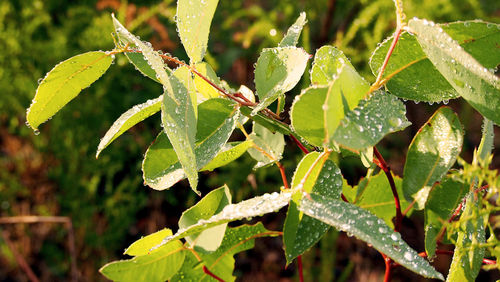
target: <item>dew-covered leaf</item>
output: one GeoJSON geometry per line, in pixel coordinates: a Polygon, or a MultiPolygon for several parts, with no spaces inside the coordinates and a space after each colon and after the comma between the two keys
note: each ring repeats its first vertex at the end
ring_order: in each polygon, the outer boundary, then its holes
{"type": "Polygon", "coordinates": [[[448,178],[433,187],[428,196],[424,211],[425,221],[425,247],[428,257],[430,258],[434,257],[437,243],[436,241],[438,234],[443,227],[443,223],[450,219],[453,213],[460,203],[468,191],[468,185],[457,180],[453,180],[452,178],[448,178]]]}
{"type": "Polygon", "coordinates": [[[312,86],[301,91],[301,94],[296,96],[292,105],[290,112],[291,124],[295,132],[303,138],[309,143],[316,146],[322,146],[325,136],[324,115],[322,107],[325,101],[329,87],[327,86],[312,86]]]}
{"type": "Polygon", "coordinates": [[[455,162],[457,157],[461,150],[463,139],[463,129],[458,117],[450,107],[440,107],[434,114],[422,127],[415,136],[410,145],[408,150],[404,169],[403,190],[405,196],[408,201],[416,201],[415,209],[423,209],[430,190],[434,183],[441,180],[455,162]]]}
{"type": "Polygon", "coordinates": [[[220,213],[214,215],[208,219],[199,221],[195,224],[191,225],[187,228],[178,230],[176,234],[167,237],[158,245],[152,249],[155,249],[174,240],[180,239],[193,234],[196,234],[206,229],[222,224],[237,220],[259,216],[269,213],[275,212],[287,205],[291,198],[292,193],[288,191],[284,191],[280,193],[276,192],[259,196],[234,204],[227,205],[220,213]]]}
{"type": "Polygon", "coordinates": [[[265,152],[262,152],[253,147],[248,149],[249,154],[258,162],[254,167],[255,169],[274,163],[278,161],[282,158],[282,154],[284,150],[285,143],[283,134],[276,132],[274,133],[269,130],[261,125],[254,122],[253,125],[253,130],[250,136],[250,140],[257,146],[265,152]]]}
{"type": "Polygon", "coordinates": [[[161,230],[141,238],[133,243],[125,250],[124,254],[132,256],[140,256],[149,254],[151,248],[155,246],[161,242],[165,237],[172,235],[172,230],[165,228],[161,230]]]}
{"type": "Polygon", "coordinates": [[[348,58],[345,56],[343,52],[333,46],[327,45],[317,50],[315,55],[310,74],[310,79],[312,84],[317,84],[322,85],[327,84],[333,81],[335,77],[339,75],[339,71],[344,64],[348,65],[354,69],[348,58]]]}
{"type": "Polygon", "coordinates": [[[182,78],[179,78],[175,75],[171,75],[170,78],[171,87],[164,87],[163,102],[161,106],[161,114],[163,130],[166,134],[175,151],[180,164],[189,181],[190,185],[194,192],[199,193],[197,190],[198,178],[197,169],[198,171],[197,160],[195,153],[196,123],[197,125],[196,110],[196,102],[194,105],[191,93],[191,85],[185,84],[182,78]]]}
{"type": "Polygon", "coordinates": [[[482,136],[480,144],[477,150],[479,159],[484,160],[488,159],[487,158],[491,153],[493,149],[494,145],[494,127],[493,122],[485,118],[483,121],[482,130],[482,136]]]}
{"type": "MultiPolygon", "coordinates": [[[[312,152],[303,157],[298,165],[292,180],[292,188],[301,187],[302,191],[317,193],[326,197],[336,199],[340,199],[340,195],[342,190],[342,177],[339,169],[334,162],[330,160],[324,155],[318,152],[312,152]]],[[[293,201],[290,202],[284,225],[283,233],[283,239],[286,259],[288,264],[292,262],[297,256],[302,254],[319,241],[322,236],[327,232],[330,226],[318,220],[305,215],[297,209],[297,205],[303,194],[299,192],[293,196],[293,201]]]]}
{"type": "Polygon", "coordinates": [[[89,52],[75,56],[58,64],[49,72],[46,75],[40,83],[30,106],[27,112],[27,122],[32,129],[37,130],[40,125],[49,119],[63,107],[80,93],[83,89],[88,87],[94,82],[102,76],[112,63],[113,58],[109,53],[100,51],[89,52]]]}
{"type": "Polygon", "coordinates": [[[103,150],[112,142],[126,131],[138,123],[149,117],[157,112],[161,110],[162,96],[158,97],[158,98],[149,100],[146,102],[135,106],[128,110],[119,117],[108,130],[105,135],[101,140],[98,146],[96,157],[97,158],[101,152],[103,150]]]}
{"type": "Polygon", "coordinates": [[[306,13],[301,11],[300,15],[295,22],[288,30],[286,34],[279,44],[278,46],[281,47],[296,46],[302,30],[304,26],[307,22],[306,17],[306,13]]]}
{"type": "MultiPolygon", "coordinates": [[[[224,146],[233,131],[240,112],[231,101],[220,98],[214,98],[201,103],[198,107],[198,117],[195,153],[196,158],[197,170],[201,169],[211,161],[224,146]]],[[[163,132],[158,135],[156,140],[149,148],[146,153],[142,166],[143,172],[143,176],[145,183],[154,189],[159,190],[167,189],[179,181],[185,178],[186,174],[183,169],[167,136],[163,132]]]]}
{"type": "Polygon", "coordinates": [[[468,53],[440,27],[431,22],[424,20],[414,19],[409,22],[409,26],[416,36],[423,50],[429,59],[455,90],[470,104],[484,116],[497,124],[500,124],[500,90],[500,80],[497,76],[482,65],[468,53]]]}
{"type": "Polygon", "coordinates": [[[255,83],[257,94],[261,102],[253,109],[252,114],[255,114],[259,111],[265,108],[277,99],[282,94],[290,90],[298,83],[304,72],[310,55],[301,48],[291,47],[279,47],[275,48],[263,49],[257,61],[255,69],[255,83]]]}
{"type": "Polygon", "coordinates": [[[206,170],[211,171],[216,168],[224,166],[230,163],[238,158],[244,154],[252,145],[252,141],[249,140],[241,142],[235,142],[227,143],[217,155],[205,166],[200,170],[204,171],[206,170]]]}
{"type": "Polygon", "coordinates": [[[107,278],[114,281],[165,281],[171,278],[182,266],[186,252],[182,244],[179,240],[170,242],[160,249],[156,251],[127,260],[114,261],[103,266],[99,271],[107,278]]]}
{"type": "MultiPolygon", "coordinates": [[[[179,220],[179,228],[184,229],[196,223],[200,220],[204,220],[209,218],[215,214],[221,212],[224,207],[231,203],[232,198],[228,187],[225,185],[210,192],[197,203],[193,206],[183,212],[179,220]]],[[[215,251],[220,246],[226,230],[227,223],[204,230],[198,234],[192,235],[185,237],[186,241],[193,247],[201,248],[205,251],[215,251]]]]}
{"type": "Polygon", "coordinates": [[[176,18],[177,28],[180,38],[185,50],[191,61],[191,65],[202,61],[207,49],[208,39],[211,23],[219,0],[179,0],[177,3],[177,9],[176,18]]]}
{"type": "Polygon", "coordinates": [[[376,249],[391,258],[396,262],[414,272],[428,278],[443,279],[443,276],[438,272],[423,258],[404,241],[402,239],[400,233],[394,231],[381,219],[366,210],[351,204],[342,202],[341,200],[329,199],[317,194],[309,194],[309,197],[303,197],[301,203],[298,207],[301,211],[308,215],[335,227],[337,229],[345,232],[349,235],[353,235],[371,245],[376,249]]]}
{"type": "Polygon", "coordinates": [[[236,277],[232,275],[234,268],[235,261],[233,256],[238,253],[253,248],[254,244],[255,238],[276,236],[280,233],[267,230],[260,222],[254,225],[244,225],[234,228],[227,228],[221,245],[214,253],[199,253],[202,262],[198,261],[195,256],[191,254],[187,254],[183,264],[181,268],[171,281],[212,281],[209,276],[203,272],[203,266],[205,266],[213,273],[225,281],[234,281],[236,277]]]}
{"type": "MultiPolygon", "coordinates": [[[[355,201],[353,203],[360,207],[369,211],[378,217],[384,220],[385,223],[392,228],[394,227],[392,220],[396,215],[395,203],[391,188],[386,176],[383,172],[362,180],[359,185],[353,188],[357,193],[355,201]]],[[[399,195],[402,195],[402,179],[396,176],[393,176],[397,191],[399,195]]],[[[400,198],[401,210],[405,210],[410,205],[404,198],[400,198]]]]}
{"type": "MultiPolygon", "coordinates": [[[[220,97],[221,93],[198,75],[194,75],[194,82],[196,87],[196,91],[200,94],[199,100],[203,101],[207,99],[220,97]]],[[[210,65],[204,62],[200,62],[195,65],[196,70],[205,77],[215,84],[219,86],[221,85],[221,82],[217,75],[210,65]]]]}
{"type": "MultiPolygon", "coordinates": [[[[407,32],[403,32],[394,50],[384,73],[384,78],[390,78],[386,85],[388,90],[399,97],[419,101],[435,102],[446,101],[460,96],[429,60],[415,37],[407,32]]],[[[494,47],[500,39],[500,30],[493,24],[475,20],[476,21],[455,22],[438,25],[470,54],[484,66],[488,68],[495,68],[500,62],[500,49],[494,47]]],[[[378,74],[392,41],[392,36],[383,42],[374,52],[370,60],[370,66],[374,75],[378,74]]]]}
{"type": "Polygon", "coordinates": [[[374,146],[386,135],[390,133],[402,130],[411,124],[406,117],[406,109],[404,104],[393,95],[381,91],[377,91],[366,100],[362,100],[357,107],[346,115],[335,132],[333,139],[340,144],[346,147],[358,150],[374,146]]]}
{"type": "Polygon", "coordinates": [[[485,228],[484,223],[488,215],[480,215],[481,209],[481,202],[476,199],[474,193],[470,193],[467,197],[465,208],[461,216],[460,221],[461,223],[457,241],[454,251],[453,257],[448,276],[446,281],[476,281],[476,278],[480,270],[485,253],[485,249],[476,245],[485,243],[485,228]]]}
{"type": "Polygon", "coordinates": [[[150,43],[141,41],[140,39],[131,33],[112,15],[113,22],[115,27],[115,30],[120,40],[124,44],[128,44],[135,48],[142,53],[143,59],[142,61],[139,59],[132,62],[137,67],[141,66],[140,71],[149,76],[152,75],[151,70],[155,73],[154,77],[165,87],[171,89],[169,77],[167,70],[170,74],[170,69],[164,64],[163,60],[158,52],[154,51],[150,43]],[[149,67],[144,64],[144,59],[149,67]]]}

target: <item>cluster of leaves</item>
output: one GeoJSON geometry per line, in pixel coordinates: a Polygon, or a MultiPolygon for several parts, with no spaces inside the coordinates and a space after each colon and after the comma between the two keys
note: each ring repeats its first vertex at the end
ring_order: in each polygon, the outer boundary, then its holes
{"type": "MultiPolygon", "coordinates": [[[[100,269],[103,274],[112,280],[180,280],[187,279],[202,280],[212,278],[233,280],[234,254],[252,247],[254,237],[282,235],[287,263],[291,262],[315,244],[331,226],[364,241],[398,264],[425,277],[443,279],[442,275],[402,239],[398,229],[401,214],[400,201],[396,199],[396,209],[386,202],[394,195],[404,194],[401,206],[407,210],[424,210],[426,217],[426,256],[434,257],[438,242],[454,243],[456,248],[448,280],[474,279],[477,275],[487,247],[493,257],[498,255],[498,247],[492,226],[486,224],[488,213],[496,210],[493,204],[487,205],[481,195],[483,183],[489,185],[487,202],[497,195],[495,172],[488,172],[487,163],[493,142],[493,123],[500,124],[500,81],[491,70],[500,63],[500,52],[496,46],[500,40],[500,25],[478,21],[457,22],[439,25],[415,18],[406,23],[401,21],[394,36],[384,41],[373,53],[369,64],[378,80],[371,86],[356,70],[345,55],[333,46],[323,46],[315,52],[310,74],[311,85],[297,95],[290,109],[291,126],[278,119],[284,108],[285,94],[296,86],[303,75],[311,55],[296,46],[306,20],[305,12],[301,14],[276,47],[263,49],[255,66],[255,85],[258,104],[251,90],[242,85],[236,92],[217,77],[210,64],[204,62],[210,26],[218,0],[180,1],[177,6],[176,22],[181,41],[190,60],[187,64],[170,55],[159,52],[131,33],[114,17],[116,49],[107,52],[95,51],[73,57],[57,65],[41,82],[27,114],[27,121],[34,130],[105,73],[117,55],[123,53],[142,74],[163,86],[163,95],[135,106],[120,116],[101,140],[96,156],[127,129],[160,111],[163,130],[147,151],[143,163],[144,182],[154,189],[164,190],[186,177],[194,192],[198,193],[198,172],[217,168],[234,160],[247,151],[257,162],[256,169],[279,163],[285,146],[284,135],[303,140],[312,151],[302,148],[306,154],[297,166],[290,187],[283,175],[284,187],[279,191],[232,204],[229,188],[225,186],[212,191],[183,213],[176,234],[166,229],[145,237],[131,245],[125,253],[135,258],[111,263],[100,269]],[[460,96],[485,117],[483,139],[474,163],[457,172],[450,172],[461,150],[464,132],[456,114],[447,106],[440,107],[414,138],[408,149],[403,179],[394,178],[374,147],[384,136],[408,127],[405,105],[398,98],[441,103],[460,96]],[[370,169],[365,181],[353,189],[346,184],[337,165],[330,157],[333,152],[358,155],[370,169]],[[261,224],[228,228],[226,223],[274,212],[288,205],[288,212],[282,232],[266,230],[261,224]],[[244,141],[227,143],[236,127],[247,137],[244,141]],[[385,171],[389,184],[382,174],[371,175],[377,164],[385,171]],[[461,203],[466,207],[455,224],[456,210],[461,203]],[[253,120],[253,132],[248,134],[242,125],[253,120]],[[171,70],[163,60],[179,64],[178,68],[171,70]],[[393,229],[391,210],[396,210],[396,222],[393,229]],[[270,105],[276,105],[276,113],[268,109],[270,105]]],[[[398,20],[402,19],[402,12],[398,9],[398,20]]]]}

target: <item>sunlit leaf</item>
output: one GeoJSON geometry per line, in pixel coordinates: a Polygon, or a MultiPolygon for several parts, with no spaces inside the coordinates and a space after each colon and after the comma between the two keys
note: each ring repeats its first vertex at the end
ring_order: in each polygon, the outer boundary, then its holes
{"type": "Polygon", "coordinates": [[[416,201],[416,209],[423,209],[430,190],[434,183],[442,179],[454,163],[462,148],[463,136],[463,129],[457,115],[448,107],[440,107],[434,114],[422,127],[414,138],[410,145],[408,150],[404,169],[403,188],[404,195],[408,201],[416,201]]]}
{"type": "Polygon", "coordinates": [[[30,106],[27,112],[27,122],[32,129],[37,130],[40,125],[49,119],[63,107],[80,93],[83,89],[88,87],[94,82],[101,77],[110,66],[114,58],[109,53],[98,51],[81,54],[73,57],[56,65],[43,79],[40,83],[30,106]]]}
{"type": "MultiPolygon", "coordinates": [[[[342,177],[339,169],[333,161],[329,160],[318,152],[312,152],[303,157],[296,170],[292,180],[292,188],[301,187],[302,191],[317,193],[326,197],[336,199],[340,199],[340,195],[342,190],[342,177]]],[[[329,225],[303,214],[302,212],[297,209],[297,204],[302,197],[302,193],[296,193],[293,197],[294,201],[290,202],[283,230],[283,239],[286,259],[288,264],[292,262],[297,256],[302,254],[318,242],[323,235],[328,231],[329,225]]]]}
{"type": "Polygon", "coordinates": [[[179,0],[177,3],[177,10],[176,17],[177,29],[183,45],[191,61],[191,65],[202,61],[207,49],[208,37],[213,16],[215,12],[218,2],[218,0],[179,0]]]}
{"type": "Polygon", "coordinates": [[[165,228],[161,230],[146,236],[138,240],[133,243],[125,250],[124,254],[132,256],[139,256],[146,255],[150,253],[150,249],[158,244],[167,236],[173,235],[170,229],[165,228]]]}
{"type": "Polygon", "coordinates": [[[112,142],[126,131],[138,123],[142,121],[152,115],[160,111],[161,107],[162,97],[163,96],[153,99],[141,104],[135,106],[128,110],[119,117],[108,130],[105,135],[101,140],[98,146],[96,157],[97,158],[101,152],[103,150],[112,142]]]}
{"type": "MultiPolygon", "coordinates": [[[[219,212],[226,206],[231,203],[231,195],[227,186],[224,186],[214,190],[209,193],[204,197],[200,201],[183,212],[179,220],[179,228],[187,228],[201,220],[207,219],[219,212]]],[[[204,230],[199,234],[184,237],[191,246],[195,246],[206,251],[215,251],[220,246],[226,230],[227,223],[204,230]]]]}
{"type": "Polygon", "coordinates": [[[310,74],[311,83],[316,84],[323,85],[332,82],[339,73],[340,70],[343,65],[346,64],[353,68],[353,67],[348,58],[344,54],[343,52],[333,46],[325,45],[316,51],[310,74]]]}
{"type": "MultiPolygon", "coordinates": [[[[236,121],[239,116],[239,112],[234,103],[228,100],[220,98],[214,98],[201,103],[198,107],[198,117],[196,143],[195,152],[197,168],[199,170],[209,163],[223,148],[235,127],[236,121]]],[[[154,189],[159,190],[167,189],[179,181],[185,178],[186,174],[183,168],[179,162],[172,145],[166,135],[162,132],[158,136],[155,142],[150,146],[145,155],[142,167],[143,171],[143,176],[145,183],[154,189]]]]}
{"type": "MultiPolygon", "coordinates": [[[[221,93],[211,85],[199,76],[195,74],[194,81],[197,92],[202,96],[198,99],[202,101],[212,98],[220,97],[221,93]]],[[[221,82],[217,75],[210,65],[204,62],[196,63],[195,67],[197,71],[216,85],[219,86],[221,85],[221,82]]]]}
{"type": "Polygon", "coordinates": [[[211,171],[216,168],[224,166],[235,160],[244,154],[252,145],[252,141],[248,140],[241,142],[235,142],[227,143],[221,151],[205,166],[200,170],[204,171],[206,170],[211,171]]]}
{"type": "Polygon", "coordinates": [[[279,44],[278,46],[281,47],[295,46],[297,45],[300,34],[304,26],[307,22],[306,17],[306,13],[301,11],[300,15],[295,22],[288,30],[286,34],[279,44]]]}
{"type": "Polygon", "coordinates": [[[250,135],[250,140],[257,146],[262,150],[258,150],[255,148],[249,148],[248,151],[251,156],[259,162],[254,166],[255,169],[274,163],[278,161],[282,158],[282,154],[284,150],[285,143],[283,134],[278,132],[274,133],[259,124],[254,122],[253,125],[253,131],[250,135]]]}
{"type": "MultiPolygon", "coordinates": [[[[500,80],[497,76],[482,65],[468,53],[440,27],[431,22],[424,20],[414,19],[409,21],[409,26],[416,36],[423,50],[429,59],[455,90],[470,104],[484,116],[497,124],[500,124],[500,90],[500,80]]],[[[491,27],[496,28],[496,25],[491,27]]]]}
{"type": "Polygon", "coordinates": [[[364,209],[348,203],[345,203],[339,200],[330,199],[317,194],[309,194],[309,197],[303,197],[300,205],[298,206],[299,210],[310,216],[333,226],[337,229],[345,232],[349,235],[354,235],[359,239],[366,242],[401,265],[416,273],[428,278],[443,279],[443,276],[438,272],[423,258],[404,241],[402,239],[400,233],[395,232],[380,219],[364,209]]]}

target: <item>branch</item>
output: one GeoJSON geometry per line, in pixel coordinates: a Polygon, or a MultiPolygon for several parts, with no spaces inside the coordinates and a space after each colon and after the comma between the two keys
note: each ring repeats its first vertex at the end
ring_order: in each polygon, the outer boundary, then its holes
{"type": "Polygon", "coordinates": [[[213,273],[204,265],[203,268],[204,273],[221,282],[223,282],[225,281],[213,273]]]}
{"type": "Polygon", "coordinates": [[[304,282],[303,269],[302,259],[302,255],[299,255],[297,258],[298,269],[299,275],[299,280],[300,282],[304,282]]]}
{"type": "MultiPolygon", "coordinates": [[[[439,255],[453,255],[454,253],[453,251],[443,250],[436,250],[436,252],[435,253],[439,255]]],[[[497,264],[497,261],[489,259],[487,259],[483,258],[482,263],[485,264],[489,265],[493,265],[497,264]]],[[[427,256],[427,254],[425,251],[418,254],[418,255],[424,258],[428,257],[427,256]]]]}
{"type": "MultiPolygon", "coordinates": [[[[368,94],[369,94],[381,87],[383,85],[382,80],[383,74],[387,66],[389,60],[394,50],[402,32],[402,27],[398,26],[394,34],[394,38],[388,51],[379,72],[376,80],[370,88],[368,94]]],[[[383,81],[387,83],[387,80],[383,81]]]]}
{"type": "Polygon", "coordinates": [[[290,188],[289,186],[285,172],[285,168],[284,167],[280,162],[276,162],[276,164],[278,167],[280,171],[282,179],[285,189],[289,189],[290,188]]]}
{"type": "Polygon", "coordinates": [[[289,135],[289,136],[296,144],[302,151],[303,153],[308,154],[309,152],[309,151],[296,137],[292,134],[289,135]]]}
{"type": "Polygon", "coordinates": [[[383,157],[375,146],[374,147],[374,153],[377,159],[377,161],[373,161],[383,170],[387,177],[393,194],[395,203],[396,211],[396,218],[395,227],[394,229],[397,233],[400,230],[402,221],[402,216],[400,202],[399,197],[393,177],[391,171],[390,167],[387,164],[383,157]]]}

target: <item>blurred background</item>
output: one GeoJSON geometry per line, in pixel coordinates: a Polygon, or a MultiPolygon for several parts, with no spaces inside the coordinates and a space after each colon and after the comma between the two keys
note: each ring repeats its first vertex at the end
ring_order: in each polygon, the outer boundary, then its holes
{"type": "MultiPolygon", "coordinates": [[[[174,20],[176,1],[82,0],[78,1],[44,0],[1,0],[0,8],[0,217],[25,216],[59,216],[72,223],[72,228],[66,223],[0,224],[0,281],[28,281],[27,267],[42,281],[68,281],[78,276],[79,281],[96,281],[105,280],[97,271],[105,263],[122,258],[122,252],[131,243],[142,236],[166,227],[176,230],[180,213],[199,200],[184,181],[169,190],[159,192],[143,186],[141,167],[143,153],[161,129],[159,114],[134,127],[111,144],[96,161],[95,154],[99,140],[116,118],[132,106],[161,94],[161,86],[142,76],[120,54],[106,74],[40,128],[41,133],[37,136],[25,124],[25,113],[35,93],[38,81],[59,62],[78,54],[94,50],[109,50],[113,49],[111,13],[115,13],[130,31],[151,42],[155,48],[168,52],[182,59],[187,59],[177,35],[174,20]],[[72,265],[71,255],[77,258],[72,265]]],[[[212,25],[206,60],[214,67],[218,75],[235,87],[244,84],[253,89],[253,67],[262,48],[276,46],[301,11],[305,11],[309,22],[303,31],[299,45],[312,54],[322,45],[332,44],[344,51],[364,77],[373,83],[374,79],[368,66],[368,59],[378,43],[391,34],[396,27],[392,0],[243,0],[239,1],[220,1],[212,25]]],[[[377,252],[358,241],[332,229],[319,244],[304,255],[305,281],[366,281],[381,280],[384,272],[384,262],[377,252]]],[[[205,193],[226,183],[231,188],[234,202],[267,192],[277,191],[282,183],[277,167],[253,171],[254,162],[247,154],[234,163],[210,173],[202,173],[200,190],[205,193]]],[[[235,273],[241,281],[288,281],[297,280],[294,264],[286,268],[280,238],[257,240],[255,249],[238,255],[235,273]]],[[[404,8],[408,17],[420,17],[442,22],[479,18],[500,24],[500,0],[404,0],[404,8]]],[[[395,172],[401,176],[407,147],[416,131],[440,105],[406,102],[412,126],[383,140],[378,147],[395,172]]],[[[465,144],[461,156],[470,162],[473,150],[480,142],[481,118],[467,105],[457,100],[450,103],[466,128],[465,144]]],[[[423,250],[422,216],[416,213],[404,222],[403,238],[419,251],[423,250]]],[[[355,158],[341,161],[341,169],[350,184],[356,184],[366,171],[355,158]]],[[[289,142],[282,162],[290,178],[302,154],[294,144],[289,142]]],[[[267,228],[276,230],[281,229],[286,210],[262,218],[267,228]]],[[[422,279],[403,269],[397,269],[394,281],[417,280],[422,279]]],[[[296,94],[309,83],[306,74],[303,80],[288,96],[288,107],[296,94]]],[[[438,270],[445,272],[449,264],[449,258],[441,258],[434,263],[438,270]]],[[[481,273],[478,281],[488,281],[498,278],[498,272],[481,273]]],[[[498,168],[498,158],[493,164],[498,168]]]]}

